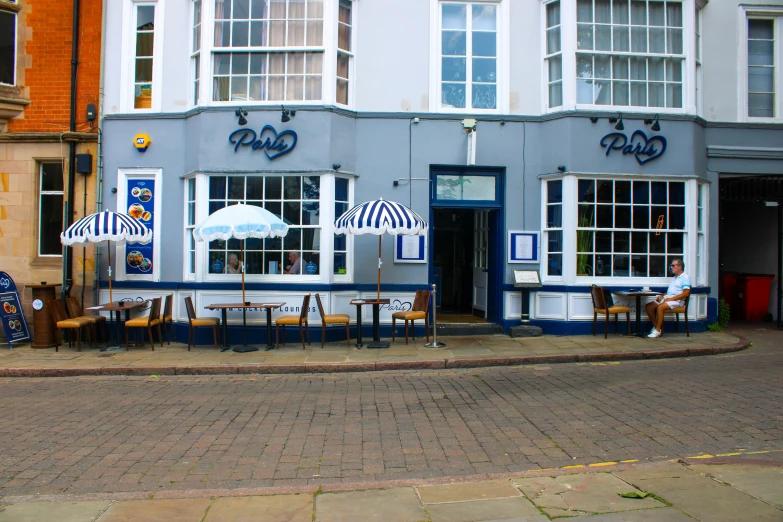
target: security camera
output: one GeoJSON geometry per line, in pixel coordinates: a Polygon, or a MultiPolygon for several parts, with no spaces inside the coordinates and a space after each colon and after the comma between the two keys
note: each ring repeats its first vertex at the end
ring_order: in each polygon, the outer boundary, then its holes
{"type": "Polygon", "coordinates": [[[341,164],[339,163],[334,163],[332,167],[333,167],[334,170],[339,170],[341,168],[341,164]]]}

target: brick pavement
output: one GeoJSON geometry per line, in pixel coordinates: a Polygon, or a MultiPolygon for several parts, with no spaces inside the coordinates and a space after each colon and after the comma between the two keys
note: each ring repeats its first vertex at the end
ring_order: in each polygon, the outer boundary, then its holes
{"type": "Polygon", "coordinates": [[[763,338],[750,331],[755,344],[750,350],[711,357],[488,368],[336,374],[202,376],[92,377],[1,379],[0,428],[0,495],[16,495],[201,491],[312,487],[321,484],[363,484],[387,481],[471,476],[630,459],[653,461],[704,452],[748,451],[780,448],[783,435],[783,380],[778,369],[783,358],[778,337],[763,338]]]}

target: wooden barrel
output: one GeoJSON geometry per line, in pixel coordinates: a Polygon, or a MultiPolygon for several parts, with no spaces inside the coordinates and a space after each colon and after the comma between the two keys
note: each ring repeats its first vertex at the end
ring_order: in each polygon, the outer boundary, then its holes
{"type": "Polygon", "coordinates": [[[55,288],[62,285],[59,283],[55,284],[38,284],[26,285],[32,289],[33,309],[33,321],[34,333],[33,337],[32,348],[48,348],[56,346],[56,341],[57,331],[49,305],[49,301],[57,299],[55,288]]]}

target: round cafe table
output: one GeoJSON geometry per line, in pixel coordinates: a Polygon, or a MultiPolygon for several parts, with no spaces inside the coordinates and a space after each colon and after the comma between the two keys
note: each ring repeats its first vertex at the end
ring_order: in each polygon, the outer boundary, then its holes
{"type": "Polygon", "coordinates": [[[635,297],[636,305],[636,331],[635,335],[639,337],[645,337],[644,333],[641,330],[641,297],[657,296],[661,294],[659,292],[647,291],[620,291],[615,294],[631,297],[635,297]]]}

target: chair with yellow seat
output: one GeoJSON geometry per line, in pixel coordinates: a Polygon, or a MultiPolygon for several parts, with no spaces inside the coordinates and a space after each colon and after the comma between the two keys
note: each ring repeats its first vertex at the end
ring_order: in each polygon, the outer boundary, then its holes
{"type": "Polygon", "coordinates": [[[350,316],[346,314],[325,314],[320,296],[317,292],[315,295],[318,308],[321,317],[322,327],[322,334],[321,338],[322,342],[322,349],[324,346],[325,332],[327,326],[345,324],[346,332],[346,341],[349,348],[350,348],[350,332],[349,330],[350,316]]]}
{"type": "MultiPolygon", "coordinates": [[[[81,328],[87,326],[88,341],[91,345],[90,322],[85,318],[80,317],[74,318],[68,318],[62,301],[58,300],[50,300],[49,305],[58,332],[55,337],[56,347],[56,351],[59,351],[59,330],[76,330],[76,335],[78,351],[81,351],[81,328]]],[[[71,346],[71,340],[69,336],[68,341],[69,346],[71,346]]]]}
{"type": "Polygon", "coordinates": [[[213,330],[214,347],[218,347],[218,328],[220,325],[220,318],[211,317],[197,318],[191,296],[187,296],[185,299],[186,310],[189,322],[188,341],[188,352],[191,348],[191,345],[196,346],[196,337],[197,327],[211,327],[213,330]]]}
{"type": "Polygon", "coordinates": [[[152,331],[153,326],[157,326],[159,339],[162,348],[163,344],[162,334],[160,326],[162,321],[160,316],[161,308],[161,298],[159,297],[153,299],[151,309],[149,316],[131,319],[125,322],[126,351],[129,349],[128,344],[128,334],[129,328],[141,328],[147,330],[152,349],[154,352],[154,341],[152,331]]]}
{"type": "Polygon", "coordinates": [[[411,328],[411,336],[415,341],[415,325],[414,321],[418,319],[424,319],[425,327],[425,331],[427,342],[429,342],[429,329],[428,314],[431,297],[431,290],[417,290],[411,310],[407,311],[396,312],[392,314],[392,340],[396,340],[396,319],[404,320],[405,324],[405,336],[406,344],[408,344],[408,336],[409,334],[408,323],[410,320],[411,328]]]}
{"type": "Polygon", "coordinates": [[[98,342],[98,325],[102,326],[104,338],[108,338],[107,325],[107,321],[105,316],[97,315],[85,315],[78,298],[74,297],[70,297],[66,299],[66,306],[68,314],[71,319],[85,319],[94,333],[94,339],[98,342]]]}
{"type": "Polygon", "coordinates": [[[165,334],[166,338],[166,342],[170,345],[169,334],[169,326],[171,326],[172,334],[174,340],[176,343],[176,330],[173,321],[173,294],[168,294],[165,299],[164,304],[162,320],[163,326],[163,330],[165,334]]]}
{"type": "Polygon", "coordinates": [[[298,325],[300,332],[300,336],[302,343],[303,349],[305,349],[305,340],[304,333],[306,330],[307,336],[307,343],[311,345],[310,338],[308,315],[311,294],[307,294],[304,298],[301,310],[299,315],[287,315],[279,317],[275,320],[276,334],[276,347],[279,346],[280,332],[280,327],[283,326],[283,344],[285,344],[285,326],[292,325],[298,325]]]}
{"type": "MultiPolygon", "coordinates": [[[[686,331],[686,336],[689,337],[688,309],[689,305],[690,296],[685,297],[685,306],[671,309],[668,308],[664,309],[664,313],[674,313],[676,321],[676,332],[680,333],[679,332],[679,314],[683,313],[686,331]]],[[[663,327],[660,333],[663,334],[663,327]]]]}
{"type": "Polygon", "coordinates": [[[627,327],[629,336],[631,335],[630,316],[630,308],[622,306],[615,306],[611,298],[611,293],[607,291],[602,287],[591,285],[591,295],[594,312],[593,327],[593,335],[596,335],[597,314],[605,314],[605,338],[607,338],[609,326],[609,319],[610,315],[614,315],[615,332],[618,333],[618,315],[622,313],[626,314],[627,327]]]}

